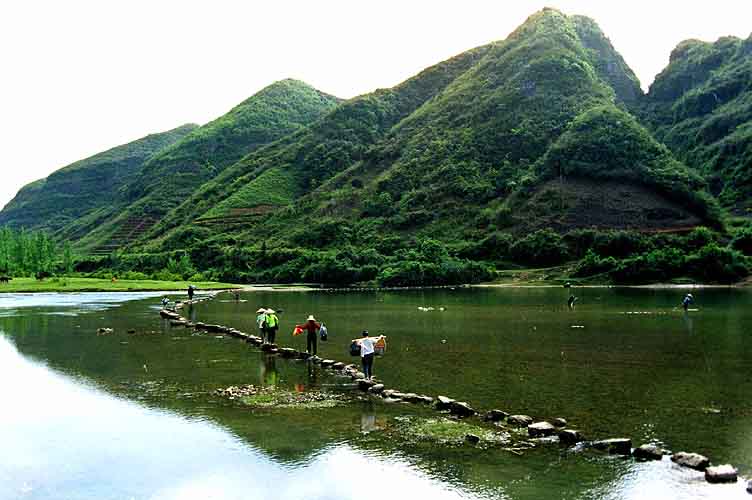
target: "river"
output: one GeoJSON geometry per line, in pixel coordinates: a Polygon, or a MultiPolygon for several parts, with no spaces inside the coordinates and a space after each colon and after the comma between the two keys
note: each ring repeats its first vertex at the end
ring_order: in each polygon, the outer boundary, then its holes
{"type": "MultiPolygon", "coordinates": [[[[273,385],[294,390],[358,393],[350,381],[308,363],[267,356],[235,339],[171,327],[158,317],[160,294],[89,293],[85,294],[0,294],[0,443],[0,499],[200,499],[501,498],[519,499],[568,498],[747,498],[744,481],[729,485],[708,485],[701,473],[679,467],[667,460],[644,463],[546,444],[518,455],[505,450],[418,445],[389,438],[375,430],[405,416],[424,416],[431,411],[407,405],[390,405],[358,395],[350,403],[332,408],[250,410],[213,394],[215,389],[238,384],[273,385]],[[98,327],[113,327],[115,334],[97,336],[98,327]]],[[[319,343],[320,355],[348,362],[347,346],[362,329],[389,335],[387,353],[376,360],[375,373],[389,388],[461,399],[478,408],[528,414],[540,419],[563,417],[588,438],[631,437],[635,445],[654,441],[672,450],[704,453],[716,464],[731,463],[746,477],[752,476],[752,340],[752,291],[744,289],[694,289],[698,310],[686,314],[678,308],[683,289],[578,288],[572,292],[580,298],[571,312],[565,304],[570,291],[562,288],[459,288],[455,289],[370,292],[243,292],[238,302],[228,293],[182,312],[193,319],[254,332],[255,310],[261,305],[282,310],[278,342],[304,350],[306,339],[289,335],[293,325],[313,314],[327,323],[330,341],[319,343]]]]}

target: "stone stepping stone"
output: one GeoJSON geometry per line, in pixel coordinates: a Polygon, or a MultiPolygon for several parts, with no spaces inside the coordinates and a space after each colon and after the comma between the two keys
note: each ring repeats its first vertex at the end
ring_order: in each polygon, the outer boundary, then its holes
{"type": "Polygon", "coordinates": [[[565,418],[556,418],[551,421],[551,422],[555,427],[560,428],[565,428],[568,424],[565,418]]]}
{"type": "Polygon", "coordinates": [[[452,404],[456,402],[455,400],[444,396],[438,396],[436,402],[436,408],[440,410],[448,410],[450,409],[452,404]]]}
{"type": "Polygon", "coordinates": [[[456,401],[451,404],[449,409],[450,413],[456,416],[463,417],[468,417],[476,414],[477,413],[468,403],[464,402],[458,402],[456,401]]]}
{"type": "Polygon", "coordinates": [[[738,470],[731,465],[726,464],[717,466],[707,467],[705,471],[705,480],[711,483],[736,483],[738,470]]]}
{"type": "Polygon", "coordinates": [[[681,466],[688,467],[697,470],[704,471],[709,466],[710,462],[708,458],[702,455],[695,453],[679,452],[671,456],[671,460],[681,466]]]}
{"type": "Polygon", "coordinates": [[[556,434],[556,428],[551,423],[543,421],[545,422],[539,422],[528,425],[527,429],[530,437],[544,437],[551,436],[556,434]]]}
{"type": "Polygon", "coordinates": [[[507,423],[514,426],[519,427],[526,427],[533,423],[533,418],[527,415],[512,415],[507,418],[507,423]]]}
{"type": "Polygon", "coordinates": [[[559,437],[560,443],[567,445],[574,445],[584,440],[578,430],[570,429],[564,429],[559,431],[558,435],[559,437]]]}
{"type": "Polygon", "coordinates": [[[626,455],[631,455],[631,439],[627,438],[612,438],[593,442],[592,447],[598,450],[608,452],[609,454],[626,455]]]}
{"type": "Polygon", "coordinates": [[[498,422],[502,421],[507,418],[509,414],[503,411],[496,409],[492,409],[485,414],[484,419],[486,421],[494,422],[498,422]]]}
{"type": "Polygon", "coordinates": [[[633,456],[638,459],[649,460],[661,460],[666,451],[656,445],[652,444],[644,444],[639,447],[633,450],[633,456]]]}

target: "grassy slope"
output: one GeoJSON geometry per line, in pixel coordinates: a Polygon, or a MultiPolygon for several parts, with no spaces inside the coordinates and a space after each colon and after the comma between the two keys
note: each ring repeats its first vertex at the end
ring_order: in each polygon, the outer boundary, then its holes
{"type": "Polygon", "coordinates": [[[209,290],[235,288],[238,286],[233,284],[210,282],[203,282],[197,283],[149,280],[119,280],[115,282],[105,279],[71,277],[49,278],[41,282],[33,278],[15,278],[8,284],[0,284],[0,293],[39,292],[73,292],[96,291],[121,292],[126,291],[166,291],[187,290],[188,285],[191,284],[198,287],[198,294],[203,290],[209,290]]]}
{"type": "Polygon", "coordinates": [[[746,40],[731,37],[721,38],[715,44],[692,40],[683,42],[673,51],[669,65],[655,80],[646,99],[645,119],[650,122],[658,138],[667,144],[678,157],[704,174],[723,205],[742,211],[752,209],[752,102],[752,36],[746,40]]]}
{"type": "Polygon", "coordinates": [[[114,204],[103,224],[86,228],[87,236],[81,243],[82,248],[93,247],[105,240],[126,220],[143,214],[158,218],[190,196],[196,188],[248,153],[306,126],[334,107],[340,100],[325,94],[302,82],[288,79],[277,82],[260,91],[221,117],[197,129],[178,142],[160,152],[143,165],[138,178],[128,186],[124,199],[114,204]]]}
{"type": "Polygon", "coordinates": [[[7,224],[13,227],[26,227],[32,229],[42,229],[54,232],[80,217],[87,212],[110,204],[120,189],[135,178],[139,169],[153,154],[183,138],[197,127],[196,125],[184,125],[168,132],[153,134],[127,144],[119,146],[59,169],[46,178],[32,183],[22,188],[16,196],[0,213],[0,225],[7,224]]]}

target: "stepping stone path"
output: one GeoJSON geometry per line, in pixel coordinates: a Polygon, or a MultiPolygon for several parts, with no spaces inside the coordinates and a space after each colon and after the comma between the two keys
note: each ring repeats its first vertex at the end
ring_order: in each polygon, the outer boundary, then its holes
{"type": "MultiPolygon", "coordinates": [[[[259,348],[267,354],[278,354],[285,358],[294,358],[311,361],[350,377],[356,382],[359,389],[382,398],[383,403],[400,403],[433,404],[437,410],[447,411],[456,417],[469,417],[478,414],[467,402],[461,402],[445,396],[432,397],[413,393],[404,393],[391,389],[387,390],[382,383],[365,379],[365,374],[359,371],[355,364],[347,364],[331,359],[325,359],[286,347],[280,348],[275,344],[265,344],[258,336],[247,334],[230,327],[199,322],[193,323],[173,310],[161,309],[159,315],[169,321],[172,326],[182,326],[212,333],[224,333],[243,340],[259,348]]],[[[486,422],[499,423],[505,420],[508,425],[527,429],[530,437],[545,437],[558,435],[560,444],[571,446],[584,441],[580,431],[566,428],[568,424],[564,418],[556,418],[550,421],[534,422],[533,418],[525,414],[510,415],[502,410],[492,409],[485,413],[482,418],[486,422]]],[[[738,480],[738,470],[729,464],[710,467],[709,458],[695,453],[680,452],[671,456],[671,460],[679,465],[705,472],[705,478],[710,483],[732,483],[738,480]]],[[[617,438],[591,442],[590,447],[612,454],[628,456],[644,460],[661,460],[667,451],[653,444],[645,444],[633,450],[631,440],[627,438],[617,438]]],[[[213,296],[175,304],[177,309],[213,298],[213,296]]],[[[470,444],[477,444],[482,440],[477,434],[466,434],[465,441],[470,444]]],[[[100,335],[114,333],[112,328],[99,328],[96,332],[100,335]]],[[[747,484],[747,492],[752,493],[752,479],[747,484]]],[[[135,333],[134,329],[127,333],[135,333]]]]}

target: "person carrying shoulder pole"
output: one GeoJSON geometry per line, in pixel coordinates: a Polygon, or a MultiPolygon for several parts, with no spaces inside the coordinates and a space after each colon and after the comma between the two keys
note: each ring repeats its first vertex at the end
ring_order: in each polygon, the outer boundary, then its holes
{"type": "Polygon", "coordinates": [[[276,333],[279,328],[279,320],[276,313],[273,309],[266,309],[266,325],[267,337],[268,343],[273,344],[275,341],[276,333]]]}
{"type": "Polygon", "coordinates": [[[261,337],[263,342],[266,343],[266,308],[261,308],[257,310],[257,316],[256,321],[259,333],[261,337]]]}
{"type": "Polygon", "coordinates": [[[307,331],[307,344],[306,351],[313,356],[317,355],[317,333],[321,327],[321,324],[317,322],[313,315],[309,315],[305,323],[301,325],[296,325],[296,328],[307,331]]]}
{"type": "Polygon", "coordinates": [[[370,337],[368,330],[363,330],[361,339],[354,339],[351,341],[360,344],[360,353],[362,361],[363,372],[368,380],[371,380],[373,376],[373,362],[375,354],[375,344],[381,340],[387,337],[383,335],[376,337],[370,337]]]}

